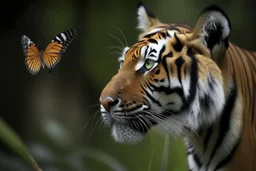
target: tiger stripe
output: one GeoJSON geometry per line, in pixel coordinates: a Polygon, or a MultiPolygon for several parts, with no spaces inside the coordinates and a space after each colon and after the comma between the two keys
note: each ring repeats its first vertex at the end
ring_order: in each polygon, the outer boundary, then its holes
{"type": "Polygon", "coordinates": [[[256,53],[241,48],[232,43],[228,39],[231,31],[230,22],[227,15],[220,7],[213,5],[206,7],[200,15],[194,28],[181,24],[171,24],[161,23],[157,18],[153,17],[152,12],[145,5],[140,4],[138,8],[138,28],[143,31],[139,36],[139,41],[124,51],[121,57],[122,64],[118,72],[109,82],[103,90],[100,97],[101,108],[103,120],[107,123],[111,123],[112,135],[117,142],[138,142],[152,127],[157,126],[164,132],[183,136],[187,152],[188,171],[224,171],[228,170],[237,171],[245,170],[250,171],[256,170],[256,110],[255,106],[256,84],[256,53]]]}

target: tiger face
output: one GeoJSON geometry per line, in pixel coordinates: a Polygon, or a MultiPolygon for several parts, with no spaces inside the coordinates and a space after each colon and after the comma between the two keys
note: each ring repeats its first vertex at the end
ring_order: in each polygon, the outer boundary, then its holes
{"type": "Polygon", "coordinates": [[[165,132],[181,135],[193,131],[197,131],[203,126],[212,124],[217,119],[225,101],[224,85],[221,71],[213,58],[218,58],[227,45],[226,40],[228,29],[220,35],[218,45],[211,39],[207,31],[211,31],[211,23],[203,23],[204,16],[203,14],[194,30],[189,29],[187,26],[161,23],[144,5],[140,5],[138,9],[138,28],[143,31],[139,37],[139,41],[130,47],[124,48],[123,55],[119,58],[120,64],[120,68],[117,74],[111,79],[102,92],[99,100],[101,104],[101,111],[104,122],[112,128],[112,135],[116,141],[124,143],[125,142],[131,143],[140,141],[144,136],[152,127],[156,127],[165,132]]]}

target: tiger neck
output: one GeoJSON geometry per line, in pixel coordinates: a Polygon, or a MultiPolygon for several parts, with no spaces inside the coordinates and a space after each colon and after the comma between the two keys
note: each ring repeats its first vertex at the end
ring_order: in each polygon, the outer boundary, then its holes
{"type": "Polygon", "coordinates": [[[210,126],[204,127],[198,131],[198,134],[185,138],[185,142],[187,150],[187,154],[189,170],[194,171],[200,170],[201,171],[215,171],[213,170],[224,171],[227,167],[239,144],[240,140],[241,126],[242,126],[241,121],[240,101],[238,95],[236,84],[234,84],[227,96],[225,105],[219,118],[210,126]]]}

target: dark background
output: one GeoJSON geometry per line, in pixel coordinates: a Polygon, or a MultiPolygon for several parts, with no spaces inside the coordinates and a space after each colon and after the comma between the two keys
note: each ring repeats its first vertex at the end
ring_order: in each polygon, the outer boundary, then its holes
{"type": "MultiPolygon", "coordinates": [[[[159,135],[153,130],[146,136],[144,141],[136,145],[117,144],[110,136],[110,130],[101,123],[98,100],[102,89],[116,72],[119,65],[117,61],[118,56],[121,52],[120,48],[110,47],[115,46],[122,47],[116,37],[126,44],[124,38],[117,28],[121,29],[125,36],[129,46],[136,42],[139,31],[136,28],[137,21],[136,19],[137,1],[127,0],[108,0],[102,1],[88,0],[84,1],[54,0],[42,0],[28,1],[7,1],[5,5],[1,3],[1,53],[2,79],[3,105],[0,116],[7,122],[22,139],[43,170],[50,171],[64,171],[89,170],[93,171],[104,170],[129,170],[133,171],[150,170],[164,170],[165,151],[169,152],[167,168],[173,171],[186,170],[186,160],[183,142],[180,138],[166,137],[159,135]],[[49,74],[47,69],[42,69],[38,75],[34,76],[28,73],[24,64],[24,58],[21,43],[21,35],[25,34],[31,38],[33,42],[43,48],[59,33],[70,28],[75,28],[79,34],[62,56],[61,62],[49,74]]],[[[199,14],[206,5],[215,3],[221,6],[227,13],[231,21],[232,31],[230,39],[233,43],[250,50],[256,49],[255,36],[256,38],[255,25],[256,8],[255,1],[227,0],[206,1],[190,0],[158,0],[144,1],[144,2],[156,15],[162,22],[175,23],[184,23],[194,26],[199,14]]],[[[22,161],[4,145],[0,143],[0,171],[18,171],[29,170],[28,166],[22,161]]]]}

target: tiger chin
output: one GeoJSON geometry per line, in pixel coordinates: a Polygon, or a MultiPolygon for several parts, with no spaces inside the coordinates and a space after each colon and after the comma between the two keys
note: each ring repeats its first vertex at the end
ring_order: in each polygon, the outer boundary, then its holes
{"type": "Polygon", "coordinates": [[[183,136],[187,150],[188,164],[188,170],[211,171],[215,170],[222,171],[228,168],[233,171],[243,169],[249,171],[256,170],[256,127],[255,105],[255,69],[256,57],[255,53],[240,48],[228,41],[231,31],[231,23],[226,13],[217,5],[207,6],[201,13],[196,24],[193,28],[184,24],[170,24],[162,23],[143,3],[139,3],[137,12],[138,28],[141,32],[138,38],[138,42],[131,46],[124,49],[122,55],[119,59],[120,67],[117,74],[113,76],[102,92],[100,98],[102,117],[105,123],[111,127],[112,135],[117,142],[124,143],[133,143],[140,142],[148,131],[154,127],[158,127],[163,132],[173,135],[183,136]]]}

